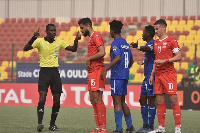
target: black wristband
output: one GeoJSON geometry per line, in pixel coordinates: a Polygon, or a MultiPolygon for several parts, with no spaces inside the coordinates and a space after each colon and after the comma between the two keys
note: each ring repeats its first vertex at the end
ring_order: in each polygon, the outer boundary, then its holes
{"type": "Polygon", "coordinates": [[[29,41],[28,44],[30,45],[34,44],[32,43],[37,39],[34,35],[29,41]]]}

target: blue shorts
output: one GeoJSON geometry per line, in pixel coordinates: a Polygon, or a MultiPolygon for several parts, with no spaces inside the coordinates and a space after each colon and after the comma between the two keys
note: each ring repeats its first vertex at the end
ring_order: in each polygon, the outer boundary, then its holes
{"type": "Polygon", "coordinates": [[[149,76],[145,77],[145,79],[143,81],[141,88],[141,95],[154,96],[155,96],[154,91],[154,86],[149,84],[149,80],[150,76],[149,76]]]}
{"type": "Polygon", "coordinates": [[[124,79],[111,79],[110,82],[111,91],[111,95],[127,95],[127,90],[128,80],[124,79]]]}

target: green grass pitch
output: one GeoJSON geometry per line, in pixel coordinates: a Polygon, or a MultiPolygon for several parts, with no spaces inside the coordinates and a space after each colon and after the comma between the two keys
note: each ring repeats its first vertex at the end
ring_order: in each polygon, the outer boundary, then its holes
{"type": "MultiPolygon", "coordinates": [[[[0,133],[36,133],[37,121],[36,107],[14,106],[0,106],[0,133]]],[[[56,125],[62,130],[58,132],[61,133],[89,133],[95,128],[95,124],[93,116],[93,109],[91,108],[73,108],[61,107],[56,123],[56,125]]],[[[200,111],[194,111],[182,110],[182,133],[198,133],[200,132],[199,128],[200,120],[200,111]]],[[[167,110],[166,119],[165,124],[166,122],[166,133],[174,133],[174,121],[173,114],[172,110],[167,110]]],[[[139,109],[131,109],[132,116],[133,120],[133,123],[137,131],[142,125],[142,120],[141,116],[140,111],[139,109]]],[[[107,128],[109,132],[110,133],[115,129],[114,116],[114,112],[112,108],[108,108],[107,111],[107,128]]],[[[44,126],[43,132],[49,132],[48,127],[50,119],[51,111],[51,107],[45,107],[45,112],[43,122],[44,126]]],[[[155,119],[155,128],[158,126],[157,117],[155,119]]],[[[124,118],[123,121],[123,129],[125,130],[126,128],[124,118]]]]}

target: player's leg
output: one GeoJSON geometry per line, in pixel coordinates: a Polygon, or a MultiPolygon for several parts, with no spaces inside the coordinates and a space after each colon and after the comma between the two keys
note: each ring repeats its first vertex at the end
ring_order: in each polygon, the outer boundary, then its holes
{"type": "Polygon", "coordinates": [[[38,132],[42,132],[42,130],[44,127],[42,123],[44,112],[44,107],[46,100],[46,98],[48,90],[50,80],[49,71],[48,69],[42,68],[41,67],[39,75],[38,88],[39,96],[39,100],[37,108],[38,123],[37,130],[38,132]]]}
{"type": "Polygon", "coordinates": [[[60,98],[62,91],[62,85],[59,72],[58,69],[54,68],[56,69],[53,68],[51,71],[52,76],[51,74],[50,88],[53,96],[53,105],[52,110],[50,123],[49,128],[49,130],[54,131],[59,131],[60,129],[56,126],[55,122],[59,112],[60,106],[60,98]]]}

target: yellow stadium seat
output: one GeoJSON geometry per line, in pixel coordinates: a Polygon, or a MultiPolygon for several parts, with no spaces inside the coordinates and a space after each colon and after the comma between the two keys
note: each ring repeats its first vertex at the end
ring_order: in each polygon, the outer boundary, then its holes
{"type": "Polygon", "coordinates": [[[194,55],[194,51],[189,50],[186,54],[186,57],[190,57],[190,59],[193,59],[194,55]]]}
{"type": "Polygon", "coordinates": [[[175,32],[176,30],[177,25],[176,27],[176,25],[172,25],[167,28],[169,30],[167,31],[171,31],[175,32]]]}
{"type": "Polygon", "coordinates": [[[106,21],[102,21],[101,24],[102,27],[104,27],[108,26],[108,22],[106,21]]]}
{"type": "MultiPolygon", "coordinates": [[[[16,67],[16,61],[13,61],[13,67],[16,67]]],[[[9,67],[12,67],[12,61],[9,62],[9,67]]]]}
{"type": "Polygon", "coordinates": [[[106,46],[105,49],[106,54],[104,58],[107,58],[110,54],[110,46],[106,46]]]}
{"type": "Polygon", "coordinates": [[[4,66],[0,66],[0,73],[4,72],[6,67],[4,66]]]}
{"type": "Polygon", "coordinates": [[[126,41],[129,43],[133,42],[133,36],[129,35],[126,37],[126,41]]]}
{"type": "Polygon", "coordinates": [[[58,35],[62,38],[64,38],[66,35],[66,31],[60,31],[60,35],[58,35]]]}
{"type": "Polygon", "coordinates": [[[192,27],[187,25],[187,26],[184,27],[184,31],[190,31],[192,27]]]}
{"type": "Polygon", "coordinates": [[[167,27],[171,25],[171,21],[170,20],[166,20],[167,26],[167,27]]]}
{"type": "Polygon", "coordinates": [[[188,20],[187,22],[187,26],[193,27],[194,23],[194,21],[192,20],[188,20]]]}
{"type": "Polygon", "coordinates": [[[135,42],[139,41],[138,42],[141,40],[142,36],[137,35],[133,37],[133,42],[137,43],[135,42]]]}
{"type": "Polygon", "coordinates": [[[7,67],[9,66],[9,61],[2,61],[2,66],[7,67]]]}
{"type": "Polygon", "coordinates": [[[76,26],[71,26],[70,31],[74,33],[78,31],[76,26]]]}
{"type": "Polygon", "coordinates": [[[200,30],[198,30],[196,34],[198,35],[196,36],[200,36],[200,30]]]}
{"type": "Polygon", "coordinates": [[[110,26],[109,25],[105,27],[105,31],[110,32],[110,26]]]}
{"type": "Polygon", "coordinates": [[[188,62],[182,62],[181,64],[181,68],[186,69],[184,70],[188,69],[188,62]]]}
{"type": "Polygon", "coordinates": [[[184,26],[177,26],[176,29],[176,31],[181,31],[182,32],[184,28],[184,26]]]}
{"type": "Polygon", "coordinates": [[[66,61],[66,63],[70,63],[69,64],[74,62],[70,61],[66,61]]]}
{"type": "Polygon", "coordinates": [[[174,68],[177,70],[181,69],[180,68],[180,63],[178,62],[174,62],[174,68]]]}
{"type": "Polygon", "coordinates": [[[103,26],[99,26],[101,27],[98,27],[98,31],[102,33],[104,30],[105,32],[105,28],[103,26]]]}
{"type": "Polygon", "coordinates": [[[1,75],[0,80],[3,80],[8,78],[8,73],[6,72],[2,72],[1,75]]]}
{"type": "Polygon", "coordinates": [[[0,18],[0,25],[2,22],[2,18],[0,18]]]}
{"type": "Polygon", "coordinates": [[[184,20],[180,20],[179,22],[179,26],[185,26],[186,25],[186,21],[184,20]]]}
{"type": "Polygon", "coordinates": [[[93,30],[96,31],[98,30],[98,26],[93,26],[93,30]]]}
{"type": "Polygon", "coordinates": [[[186,36],[184,35],[180,35],[179,37],[179,41],[185,41],[186,40],[186,36]]]}
{"type": "Polygon", "coordinates": [[[194,41],[194,36],[189,36],[189,34],[186,38],[186,41],[190,43],[193,43],[194,41]]]}
{"type": "Polygon", "coordinates": [[[138,36],[142,37],[143,31],[141,30],[137,30],[136,36],[138,36]]]}
{"type": "Polygon", "coordinates": [[[199,35],[195,36],[195,43],[199,44],[200,42],[200,35],[198,36],[199,35]]]}
{"type": "Polygon", "coordinates": [[[24,56],[24,52],[22,51],[18,51],[17,53],[17,57],[21,58],[22,57],[24,56]]]}
{"type": "Polygon", "coordinates": [[[183,75],[181,74],[177,74],[177,83],[180,83],[182,79],[183,75]]]}
{"type": "Polygon", "coordinates": [[[137,73],[136,75],[135,73],[134,82],[137,83],[141,83],[143,80],[143,74],[141,74],[137,73]]]}
{"type": "Polygon", "coordinates": [[[137,62],[134,62],[131,68],[137,69],[140,68],[140,65],[137,64],[137,62]]]}
{"type": "Polygon", "coordinates": [[[25,52],[24,53],[24,57],[29,58],[27,57],[31,57],[30,56],[32,52],[33,51],[27,51],[25,52]]]}
{"type": "Polygon", "coordinates": [[[200,20],[195,20],[194,25],[199,26],[200,26],[200,20]]]}
{"type": "Polygon", "coordinates": [[[194,52],[195,50],[195,45],[188,45],[189,50],[188,53],[189,51],[194,52]]]}
{"type": "Polygon", "coordinates": [[[132,66],[130,69],[130,73],[135,75],[136,73],[137,75],[137,70],[139,69],[132,66]]]}
{"type": "Polygon", "coordinates": [[[172,26],[178,26],[178,20],[172,20],[170,28],[172,26]]]}
{"type": "Polygon", "coordinates": [[[191,30],[189,33],[189,35],[196,36],[196,32],[197,34],[196,30],[191,30]]]}

